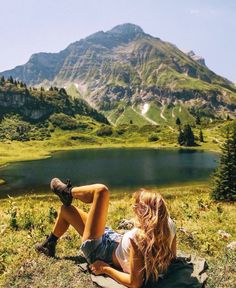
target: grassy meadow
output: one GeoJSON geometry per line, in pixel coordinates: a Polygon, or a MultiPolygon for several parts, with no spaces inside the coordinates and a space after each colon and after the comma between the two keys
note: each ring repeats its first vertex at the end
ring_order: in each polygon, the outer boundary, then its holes
{"type": "MultiPolygon", "coordinates": [[[[0,287],[62,287],[95,287],[91,282],[89,276],[81,272],[76,264],[80,243],[80,238],[72,228],[59,242],[56,259],[50,259],[35,252],[34,245],[38,242],[42,241],[51,230],[56,217],[56,212],[60,207],[60,203],[54,195],[42,191],[38,194],[14,197],[1,199],[0,212],[0,287]]],[[[210,183],[200,184],[192,183],[188,185],[159,188],[167,201],[171,215],[177,225],[177,235],[178,249],[205,257],[209,265],[209,280],[207,286],[209,288],[235,287],[235,252],[231,252],[225,247],[236,238],[235,204],[229,203],[218,203],[210,200],[210,183]],[[231,236],[225,237],[218,233],[219,229],[227,232],[231,236]]],[[[101,124],[84,116],[77,116],[77,130],[64,130],[58,127],[50,130],[50,136],[42,140],[16,141],[6,139],[0,142],[0,167],[12,162],[41,159],[50,156],[53,152],[61,150],[92,148],[119,147],[181,148],[177,143],[178,129],[176,125],[169,127],[163,124],[162,126],[145,125],[141,127],[135,124],[123,124],[112,126],[101,124]]],[[[112,191],[111,196],[108,223],[112,228],[117,229],[122,218],[129,219],[133,217],[131,209],[131,191],[112,191]]],[[[197,126],[193,127],[197,145],[190,149],[197,149],[220,152],[219,144],[223,142],[223,133],[227,122],[220,122],[208,124],[203,130],[204,142],[198,142],[198,136],[201,128],[197,126]]],[[[84,205],[75,201],[74,205],[89,209],[84,205]]],[[[4,179],[0,179],[0,185],[4,185],[4,179]]],[[[131,109],[128,113],[136,113],[131,109]]]]}
{"type": "MultiPolygon", "coordinates": [[[[1,242],[0,249],[0,287],[55,287],[95,287],[91,282],[88,274],[81,273],[76,263],[81,239],[72,228],[60,239],[57,248],[57,258],[49,259],[45,256],[37,254],[34,249],[35,243],[45,240],[45,235],[50,233],[56,217],[56,213],[60,208],[60,201],[51,193],[47,194],[43,192],[37,195],[15,197],[1,200],[0,215],[1,242]]],[[[167,201],[171,216],[177,225],[177,244],[179,250],[199,255],[206,258],[209,266],[209,278],[207,288],[235,287],[236,276],[235,272],[235,252],[231,252],[225,247],[236,237],[235,204],[214,202],[209,198],[210,187],[206,184],[191,185],[179,186],[159,189],[167,201]],[[218,230],[223,230],[230,234],[228,238],[219,234],[218,230]]],[[[131,191],[112,191],[108,219],[108,223],[112,228],[117,229],[121,219],[129,219],[134,217],[130,208],[132,202],[131,191]]],[[[74,205],[87,210],[89,207],[75,200],[74,205]]]]}
{"type": "MultiPolygon", "coordinates": [[[[140,126],[133,124],[122,124],[114,126],[109,126],[99,123],[84,116],[78,116],[76,120],[79,127],[73,130],[64,130],[58,127],[51,130],[50,135],[41,140],[40,135],[39,140],[34,136],[37,140],[19,141],[7,139],[0,141],[0,167],[10,162],[40,159],[50,157],[51,153],[62,150],[81,149],[87,148],[124,147],[176,148],[181,148],[177,143],[178,131],[177,125],[171,127],[167,126],[148,125],[140,126]],[[106,136],[106,132],[107,128],[109,133],[106,136]]],[[[219,152],[219,144],[223,142],[223,134],[225,127],[225,122],[217,122],[207,126],[206,128],[202,128],[204,137],[204,142],[199,142],[199,138],[200,127],[196,126],[193,130],[196,140],[197,145],[190,149],[197,149],[214,151],[219,152]]],[[[9,130],[9,123],[5,130],[9,130]]]]}

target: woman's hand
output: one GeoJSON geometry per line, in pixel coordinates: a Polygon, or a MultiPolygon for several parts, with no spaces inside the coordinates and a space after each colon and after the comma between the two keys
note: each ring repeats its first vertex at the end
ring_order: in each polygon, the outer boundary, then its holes
{"type": "Polygon", "coordinates": [[[97,260],[88,267],[91,269],[91,270],[93,274],[98,275],[104,274],[103,268],[105,267],[109,267],[110,265],[102,261],[98,260],[97,260]]]}

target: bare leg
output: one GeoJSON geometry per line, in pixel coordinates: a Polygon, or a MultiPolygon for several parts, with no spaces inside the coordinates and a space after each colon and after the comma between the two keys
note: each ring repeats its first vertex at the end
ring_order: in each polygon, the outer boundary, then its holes
{"type": "Polygon", "coordinates": [[[83,236],[84,229],[88,214],[82,210],[77,208],[73,206],[68,206],[62,205],[61,208],[60,212],[54,227],[53,232],[54,235],[59,238],[68,230],[70,224],[71,225],[72,225],[78,233],[82,236],[83,236]]]}
{"type": "Polygon", "coordinates": [[[108,209],[109,201],[109,190],[105,185],[101,184],[92,184],[94,185],[89,185],[77,187],[72,188],[71,192],[73,197],[80,200],[85,203],[92,203],[89,213],[88,212],[86,223],[85,223],[82,241],[89,239],[96,239],[103,235],[105,227],[108,209]]]}
{"type": "Polygon", "coordinates": [[[89,213],[87,213],[80,209],[78,209],[73,206],[68,206],[62,205],[58,218],[53,230],[54,235],[59,238],[66,232],[71,224],[82,237],[82,241],[89,239],[94,239],[98,238],[103,235],[106,222],[109,200],[109,192],[106,186],[102,184],[92,184],[94,185],[89,185],[77,187],[73,187],[71,192],[73,197],[78,199],[85,203],[92,203],[89,213]]]}
{"type": "MultiPolygon", "coordinates": [[[[55,249],[57,241],[68,229],[71,224],[82,237],[82,241],[89,239],[96,239],[103,235],[105,226],[108,208],[109,200],[109,192],[106,186],[98,184],[84,186],[76,187],[71,190],[72,197],[79,199],[84,202],[92,204],[90,210],[88,214],[80,209],[78,209],[73,206],[68,206],[62,205],[58,218],[54,227],[53,231],[42,244],[37,244],[35,248],[38,252],[43,253],[48,256],[55,257],[55,249]]],[[[66,191],[61,193],[67,193],[66,191]]]]}

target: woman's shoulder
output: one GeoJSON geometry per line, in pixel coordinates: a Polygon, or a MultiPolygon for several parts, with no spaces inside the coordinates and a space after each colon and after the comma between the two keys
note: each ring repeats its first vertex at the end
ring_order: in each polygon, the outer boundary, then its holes
{"type": "Polygon", "coordinates": [[[129,241],[130,242],[129,240],[131,239],[135,241],[136,243],[137,239],[137,234],[138,236],[139,232],[140,229],[136,227],[135,227],[130,230],[126,232],[125,233],[122,238],[123,242],[129,241]]]}
{"type": "Polygon", "coordinates": [[[170,216],[168,219],[168,224],[172,235],[175,235],[176,233],[176,226],[174,222],[170,216]]]}
{"type": "Polygon", "coordinates": [[[123,235],[129,238],[134,238],[137,233],[138,233],[140,229],[136,227],[134,227],[130,230],[128,231],[123,235]]]}

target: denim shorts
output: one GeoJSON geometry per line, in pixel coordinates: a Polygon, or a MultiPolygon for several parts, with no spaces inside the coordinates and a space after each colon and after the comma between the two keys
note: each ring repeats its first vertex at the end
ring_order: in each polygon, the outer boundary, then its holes
{"type": "Polygon", "coordinates": [[[87,261],[91,264],[97,260],[101,260],[109,264],[110,266],[112,263],[112,257],[113,251],[122,237],[122,235],[114,231],[108,227],[105,227],[105,229],[104,233],[100,238],[96,239],[89,239],[84,241],[81,246],[80,249],[83,253],[87,261]]]}

